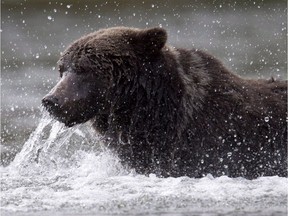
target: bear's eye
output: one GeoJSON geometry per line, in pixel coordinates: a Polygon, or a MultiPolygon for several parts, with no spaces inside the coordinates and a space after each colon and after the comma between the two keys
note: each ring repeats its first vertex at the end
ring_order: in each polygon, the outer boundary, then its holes
{"type": "Polygon", "coordinates": [[[61,78],[67,76],[68,75],[68,71],[63,71],[65,72],[62,72],[60,76],[61,78]]]}
{"type": "Polygon", "coordinates": [[[67,76],[69,72],[72,72],[69,70],[64,70],[66,71],[61,71],[60,74],[60,78],[67,76]]]}
{"type": "Polygon", "coordinates": [[[58,70],[60,74],[60,76],[61,78],[64,71],[64,67],[63,64],[59,64],[58,66],[58,70]]]}

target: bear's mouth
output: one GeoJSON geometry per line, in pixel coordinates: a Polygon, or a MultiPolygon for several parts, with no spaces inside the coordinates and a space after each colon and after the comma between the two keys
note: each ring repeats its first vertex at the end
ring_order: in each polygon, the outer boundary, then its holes
{"type": "Polygon", "coordinates": [[[44,108],[47,110],[51,117],[58,121],[62,123],[64,123],[65,126],[70,127],[74,126],[74,125],[78,124],[77,120],[72,118],[72,115],[70,115],[67,113],[69,112],[64,110],[64,111],[60,109],[60,107],[51,106],[46,104],[43,104],[44,108]]]}
{"type": "Polygon", "coordinates": [[[67,127],[72,127],[76,125],[77,124],[79,124],[75,121],[59,121],[63,123],[65,123],[63,124],[67,127]]]}
{"type": "Polygon", "coordinates": [[[50,107],[45,107],[46,109],[49,113],[51,117],[58,121],[62,123],[67,127],[72,127],[78,124],[84,123],[88,121],[91,118],[89,118],[82,113],[82,115],[80,111],[80,115],[78,112],[79,115],[74,115],[68,111],[67,110],[63,110],[57,109],[57,110],[49,108],[50,107]]]}
{"type": "Polygon", "coordinates": [[[73,117],[69,115],[64,117],[62,116],[64,115],[59,115],[58,113],[58,115],[52,112],[49,112],[49,113],[52,117],[53,118],[58,121],[62,123],[67,127],[72,127],[78,124],[83,123],[79,121],[79,120],[71,118],[73,117]]]}

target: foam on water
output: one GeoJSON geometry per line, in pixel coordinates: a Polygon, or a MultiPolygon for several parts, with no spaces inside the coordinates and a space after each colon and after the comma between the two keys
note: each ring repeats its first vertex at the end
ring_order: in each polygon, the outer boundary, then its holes
{"type": "Polygon", "coordinates": [[[8,167],[1,167],[1,214],[6,215],[31,215],[41,213],[41,215],[61,215],[68,213],[73,215],[104,214],[124,214],[137,215],[141,213],[146,213],[160,215],[216,215],[220,214],[225,215],[244,215],[248,214],[257,215],[287,215],[287,210],[288,180],[277,176],[269,177],[263,177],[253,180],[247,180],[243,178],[232,179],[225,176],[216,179],[209,175],[200,179],[184,177],[176,178],[159,178],[152,174],[148,176],[138,175],[131,170],[125,169],[119,162],[118,158],[106,149],[101,142],[101,138],[96,136],[89,123],[71,128],[67,128],[52,119],[46,114],[44,114],[37,128],[24,145],[22,150],[8,167]]]}

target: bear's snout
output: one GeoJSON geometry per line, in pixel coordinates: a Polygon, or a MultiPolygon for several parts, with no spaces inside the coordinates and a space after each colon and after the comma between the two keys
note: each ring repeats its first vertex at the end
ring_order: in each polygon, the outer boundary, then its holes
{"type": "Polygon", "coordinates": [[[54,110],[60,107],[59,100],[56,96],[49,94],[51,95],[46,95],[42,100],[42,105],[49,111],[56,111],[54,110]]]}
{"type": "MultiPolygon", "coordinates": [[[[49,113],[51,115],[56,119],[61,122],[63,122],[66,126],[70,126],[71,122],[70,121],[71,116],[68,114],[68,110],[66,110],[63,106],[62,100],[53,94],[49,93],[49,94],[45,96],[42,100],[42,104],[49,113]]],[[[73,125],[75,124],[73,120],[73,125]]]]}

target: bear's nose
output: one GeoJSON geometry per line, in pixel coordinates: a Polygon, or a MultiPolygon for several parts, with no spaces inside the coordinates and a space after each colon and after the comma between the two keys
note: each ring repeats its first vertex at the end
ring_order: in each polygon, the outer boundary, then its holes
{"type": "Polygon", "coordinates": [[[52,108],[60,106],[59,105],[59,99],[56,97],[52,95],[47,95],[49,96],[45,96],[42,100],[42,103],[44,107],[48,108],[52,108]]]}

